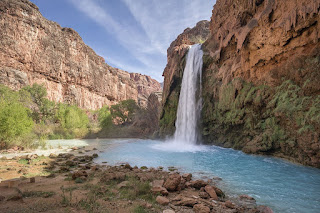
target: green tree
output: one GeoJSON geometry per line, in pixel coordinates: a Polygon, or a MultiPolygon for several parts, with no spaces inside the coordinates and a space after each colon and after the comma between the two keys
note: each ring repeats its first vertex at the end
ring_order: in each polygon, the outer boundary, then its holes
{"type": "Polygon", "coordinates": [[[55,106],[54,102],[50,101],[46,98],[47,94],[47,92],[46,88],[42,85],[36,84],[31,85],[33,86],[27,86],[23,88],[19,91],[20,95],[21,102],[23,102],[27,107],[32,109],[32,119],[38,123],[52,119],[54,115],[55,106]]]}
{"type": "Polygon", "coordinates": [[[32,120],[29,116],[29,110],[20,103],[10,100],[2,99],[0,102],[0,144],[1,148],[8,148],[12,144],[20,139],[25,136],[32,131],[33,125],[34,124],[32,120]]]}
{"type": "Polygon", "coordinates": [[[110,128],[112,125],[112,118],[109,107],[107,106],[105,106],[100,109],[99,108],[98,115],[98,119],[100,127],[106,129],[106,128],[110,128]]]}
{"type": "Polygon", "coordinates": [[[119,120],[121,124],[124,123],[131,122],[133,118],[135,113],[139,107],[137,105],[135,101],[131,99],[129,99],[127,100],[121,101],[120,103],[112,106],[111,107],[110,109],[112,118],[115,119],[119,119],[119,120]]]}
{"type": "Polygon", "coordinates": [[[85,111],[76,106],[59,103],[56,118],[57,122],[61,125],[61,127],[63,130],[63,134],[67,136],[66,138],[81,137],[85,135],[87,133],[89,125],[89,119],[85,111]]]}

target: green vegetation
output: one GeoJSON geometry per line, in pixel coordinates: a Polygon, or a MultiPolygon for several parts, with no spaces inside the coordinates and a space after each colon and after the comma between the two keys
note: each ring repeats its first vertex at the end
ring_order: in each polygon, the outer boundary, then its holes
{"type": "Polygon", "coordinates": [[[55,123],[57,123],[60,125],[58,127],[54,129],[53,134],[50,134],[49,137],[51,139],[60,139],[67,138],[65,139],[79,138],[83,137],[88,133],[89,129],[89,120],[88,116],[85,111],[81,109],[76,106],[59,103],[57,106],[55,118],[55,123]]]}
{"type": "Polygon", "coordinates": [[[25,87],[18,91],[14,91],[5,86],[0,85],[0,149],[5,149],[16,145],[28,148],[34,148],[40,146],[45,147],[45,141],[49,138],[72,138],[85,136],[88,131],[89,125],[89,119],[86,113],[81,109],[75,106],[63,104],[56,104],[46,98],[47,92],[43,86],[36,84],[25,87]]]}
{"type": "Polygon", "coordinates": [[[27,136],[32,130],[34,123],[28,115],[32,112],[20,102],[20,97],[19,93],[12,91],[8,88],[0,85],[0,148],[7,148],[12,145],[17,143],[20,144],[23,140],[23,138],[27,136]]]}
{"type": "Polygon", "coordinates": [[[256,86],[250,83],[245,82],[240,79],[236,79],[227,85],[221,88],[219,95],[219,100],[212,101],[212,97],[208,97],[204,96],[204,103],[203,116],[204,124],[203,135],[211,140],[216,140],[213,135],[219,135],[219,141],[227,146],[251,152],[268,152],[283,148],[287,145],[291,147],[296,144],[297,137],[308,132],[316,130],[320,125],[320,96],[306,96],[302,88],[291,81],[284,81],[280,86],[273,88],[263,85],[256,86]],[[297,131],[292,132],[288,132],[288,126],[297,131]]]}
{"type": "Polygon", "coordinates": [[[110,109],[111,115],[113,120],[117,119],[117,123],[121,124],[125,123],[132,122],[133,119],[136,111],[137,111],[138,107],[135,101],[131,99],[127,100],[125,100],[120,102],[119,104],[113,105],[112,105],[110,109]]]}
{"type": "Polygon", "coordinates": [[[134,213],[148,213],[148,212],[145,207],[144,207],[140,205],[138,206],[136,206],[133,210],[134,213]]]}
{"type": "Polygon", "coordinates": [[[39,197],[47,198],[51,197],[55,195],[55,192],[49,191],[26,191],[22,193],[22,194],[24,198],[39,197]]]}
{"type": "Polygon", "coordinates": [[[98,116],[99,126],[103,129],[108,129],[113,125],[112,118],[110,110],[108,106],[105,106],[101,108],[98,112],[98,116]]]}
{"type": "Polygon", "coordinates": [[[68,139],[88,137],[107,137],[124,136],[132,134],[140,134],[138,129],[141,129],[139,125],[145,124],[149,121],[144,109],[140,109],[134,100],[124,100],[110,107],[105,106],[100,109],[95,111],[91,110],[86,111],[76,106],[63,103],[55,103],[46,99],[47,91],[43,86],[36,84],[22,88],[18,91],[14,91],[5,86],[0,85],[0,150],[9,148],[15,146],[21,146],[27,148],[34,148],[41,147],[46,149],[46,139],[68,139]],[[140,121],[135,123],[136,127],[130,128],[135,121],[140,121]]]}
{"type": "Polygon", "coordinates": [[[167,135],[167,134],[171,135],[174,133],[175,129],[175,125],[176,117],[178,106],[179,96],[178,92],[173,92],[169,97],[169,99],[165,105],[163,109],[160,121],[160,130],[161,134],[167,135]]]}
{"type": "Polygon", "coordinates": [[[135,177],[129,177],[127,178],[128,184],[127,183],[126,187],[122,187],[120,190],[120,198],[130,200],[140,199],[151,202],[155,203],[155,196],[151,193],[151,189],[150,182],[147,181],[143,182],[142,182],[135,177]]]}

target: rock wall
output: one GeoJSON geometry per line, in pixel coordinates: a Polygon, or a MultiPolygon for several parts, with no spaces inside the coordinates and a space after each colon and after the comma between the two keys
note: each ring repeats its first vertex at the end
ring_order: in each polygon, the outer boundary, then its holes
{"type": "Polygon", "coordinates": [[[267,154],[281,157],[310,166],[320,167],[320,41],[320,0],[294,0],[290,1],[272,0],[218,0],[214,7],[210,25],[210,36],[203,45],[204,54],[203,81],[203,142],[242,150],[248,153],[267,154]]]}
{"type": "Polygon", "coordinates": [[[48,98],[53,101],[60,102],[72,103],[87,109],[97,109],[105,105],[110,105],[122,100],[133,99],[139,102],[141,96],[146,96],[154,92],[159,91],[160,85],[159,83],[147,76],[129,73],[112,67],[105,63],[104,59],[96,54],[91,48],[84,44],[79,34],[72,29],[68,28],[62,28],[56,23],[48,20],[43,17],[36,5],[27,0],[0,0],[0,83],[7,85],[14,89],[18,89],[26,85],[35,83],[44,84],[48,91],[48,98]]]}
{"type": "Polygon", "coordinates": [[[135,83],[137,87],[138,93],[138,103],[140,106],[147,107],[148,103],[148,99],[151,94],[155,92],[161,92],[162,90],[161,84],[157,81],[151,78],[150,76],[144,75],[137,73],[130,73],[130,77],[135,83]]]}

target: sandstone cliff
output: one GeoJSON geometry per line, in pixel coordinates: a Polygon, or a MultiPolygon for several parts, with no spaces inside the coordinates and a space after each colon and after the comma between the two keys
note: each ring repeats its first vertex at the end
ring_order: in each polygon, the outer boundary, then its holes
{"type": "Polygon", "coordinates": [[[68,28],[62,28],[56,23],[48,20],[43,17],[36,5],[27,0],[0,0],[0,83],[7,85],[14,89],[18,89],[26,85],[35,83],[44,84],[48,91],[48,98],[56,102],[64,102],[76,104],[82,108],[91,109],[97,109],[105,105],[109,105],[125,99],[133,99],[145,106],[146,99],[139,101],[141,97],[145,97],[149,95],[153,92],[159,91],[161,87],[159,83],[147,76],[136,74],[132,74],[112,67],[105,63],[104,59],[96,54],[91,48],[84,44],[79,34],[72,29],[68,28]]]}
{"type": "MultiPolygon", "coordinates": [[[[203,138],[205,142],[243,150],[249,153],[270,154],[315,167],[320,167],[320,39],[320,0],[294,0],[290,1],[270,0],[218,0],[214,7],[210,25],[210,36],[203,45],[204,54],[203,83],[203,138]]],[[[164,92],[171,89],[172,85],[165,78],[164,92]]],[[[169,122],[160,123],[162,130],[173,126],[169,122]]],[[[164,71],[165,76],[176,75],[174,69],[169,74],[164,71]]],[[[170,99],[165,97],[164,104],[170,99]]],[[[182,60],[173,62],[179,64],[182,60]]]]}
{"type": "Polygon", "coordinates": [[[130,78],[134,81],[138,91],[138,104],[144,107],[147,107],[148,103],[148,99],[151,94],[155,92],[161,92],[162,90],[161,84],[157,81],[151,78],[150,76],[144,75],[137,73],[130,73],[130,78]]]}

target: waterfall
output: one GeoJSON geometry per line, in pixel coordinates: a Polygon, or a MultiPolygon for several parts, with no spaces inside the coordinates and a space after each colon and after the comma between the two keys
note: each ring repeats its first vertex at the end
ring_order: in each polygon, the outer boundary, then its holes
{"type": "Polygon", "coordinates": [[[153,148],[164,151],[175,152],[193,152],[202,151],[206,150],[206,147],[197,145],[200,141],[200,134],[198,134],[199,121],[200,119],[202,106],[201,91],[202,67],[203,63],[202,59],[203,55],[200,44],[196,44],[191,47],[187,55],[186,65],[184,70],[178,106],[176,124],[176,129],[174,137],[161,144],[152,145],[153,148]]]}
{"type": "Polygon", "coordinates": [[[174,142],[176,143],[194,145],[199,142],[199,138],[198,129],[202,106],[201,91],[202,67],[203,63],[202,59],[203,55],[200,44],[196,44],[191,47],[187,55],[186,65],[184,70],[182,84],[179,99],[178,109],[177,111],[176,130],[174,136],[174,142]]]}

